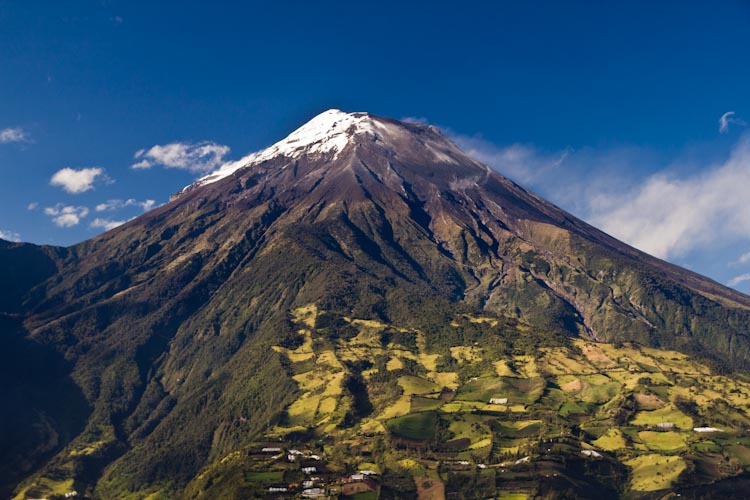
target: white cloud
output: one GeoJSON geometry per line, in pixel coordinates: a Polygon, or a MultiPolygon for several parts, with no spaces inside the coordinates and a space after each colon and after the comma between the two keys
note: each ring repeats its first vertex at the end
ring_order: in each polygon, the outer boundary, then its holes
{"type": "Polygon", "coordinates": [[[127,207],[136,206],[141,208],[144,212],[149,210],[155,206],[155,200],[149,199],[141,201],[131,198],[125,200],[119,199],[111,199],[103,203],[96,205],[95,209],[97,212],[112,211],[119,210],[127,207]]]}
{"type": "Polygon", "coordinates": [[[30,136],[27,131],[19,127],[11,127],[0,130],[0,143],[9,143],[26,142],[30,142],[30,136]]]}
{"type": "Polygon", "coordinates": [[[66,191],[73,194],[78,194],[92,189],[97,178],[107,179],[104,173],[104,169],[97,167],[92,168],[83,168],[78,170],[71,168],[64,168],[58,171],[51,177],[50,184],[54,186],[62,187],[66,191]]]}
{"type": "Polygon", "coordinates": [[[147,150],[141,149],[135,153],[134,158],[138,161],[130,167],[134,169],[147,169],[160,165],[166,168],[172,168],[185,170],[195,173],[207,173],[213,171],[224,162],[224,158],[230,151],[229,147],[211,142],[189,143],[177,142],[163,145],[156,145],[147,150]]]}
{"type": "Polygon", "coordinates": [[[27,205],[27,210],[32,211],[36,210],[39,206],[39,203],[37,202],[32,202],[27,205]]]}
{"type": "Polygon", "coordinates": [[[78,225],[82,219],[86,217],[89,213],[89,209],[84,206],[67,206],[61,203],[59,203],[52,207],[47,207],[44,209],[44,213],[52,218],[53,223],[59,227],[63,227],[66,228],[78,225]]]}
{"type": "Polygon", "coordinates": [[[573,151],[570,147],[555,153],[544,153],[529,145],[517,143],[500,147],[478,136],[471,137],[454,133],[446,129],[446,134],[466,153],[473,158],[487,165],[518,182],[526,184],[533,184],[542,177],[549,175],[551,171],[560,166],[573,151]]]}
{"type": "MultiPolygon", "coordinates": [[[[562,165],[575,150],[569,146],[562,150],[551,153],[543,152],[531,145],[519,143],[499,146],[485,139],[480,135],[471,136],[458,133],[447,127],[438,127],[441,131],[469,156],[494,169],[503,175],[519,183],[530,185],[537,184],[562,165]]],[[[429,119],[422,117],[403,117],[401,121],[422,125],[430,125],[429,119]]]]}
{"type": "Polygon", "coordinates": [[[688,154],[677,162],[667,164],[653,152],[642,148],[620,147],[603,150],[582,149],[575,151],[571,148],[556,152],[545,152],[526,144],[498,146],[480,137],[469,137],[445,130],[446,134],[468,154],[514,180],[534,189],[546,197],[621,240],[658,257],[670,259],[685,256],[694,251],[712,249],[718,244],[726,246],[750,240],[750,205],[747,200],[750,183],[750,136],[746,133],[736,145],[728,159],[712,164],[688,154]]]}
{"type": "Polygon", "coordinates": [[[719,133],[728,133],[730,124],[740,125],[746,127],[747,123],[743,120],[734,116],[737,114],[733,111],[728,111],[721,116],[719,120],[719,133]]]}
{"type": "Polygon", "coordinates": [[[750,252],[749,252],[742,254],[739,258],[737,262],[739,264],[746,264],[750,263],[750,252]]]}
{"type": "Polygon", "coordinates": [[[595,225],[638,248],[659,257],[670,258],[683,255],[698,248],[707,248],[719,242],[725,244],[750,238],[750,206],[747,202],[747,188],[750,184],[750,141],[746,134],[736,146],[728,160],[721,164],[709,167],[696,174],[680,176],[663,172],[648,177],[640,186],[589,198],[590,212],[588,219],[595,225]]]}
{"type": "Polygon", "coordinates": [[[101,218],[95,218],[90,225],[91,228],[100,228],[108,231],[117,227],[133,219],[123,220],[113,220],[101,218]]]}
{"type": "Polygon", "coordinates": [[[406,116],[408,117],[404,117],[399,120],[408,123],[423,125],[427,125],[429,124],[429,120],[427,118],[423,117],[418,117],[406,116]]]}
{"type": "Polygon", "coordinates": [[[732,287],[736,286],[743,282],[750,282],[750,273],[746,273],[735,277],[730,280],[727,284],[732,287]]]}
{"type": "Polygon", "coordinates": [[[12,231],[0,230],[0,239],[13,242],[20,242],[21,240],[20,234],[17,233],[12,231]]]}

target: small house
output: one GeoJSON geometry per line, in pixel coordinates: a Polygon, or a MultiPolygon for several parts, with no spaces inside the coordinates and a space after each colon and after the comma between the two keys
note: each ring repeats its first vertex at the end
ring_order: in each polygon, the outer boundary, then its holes
{"type": "Polygon", "coordinates": [[[489,404],[500,405],[506,405],[508,402],[508,398],[492,398],[489,400],[489,404]]]}
{"type": "Polygon", "coordinates": [[[594,450],[586,449],[587,450],[582,450],[581,453],[586,456],[593,458],[601,458],[602,456],[600,453],[594,450]]]}
{"type": "Polygon", "coordinates": [[[376,491],[377,487],[377,482],[370,478],[365,476],[363,479],[356,481],[349,482],[341,485],[341,492],[343,495],[352,496],[361,493],[376,491]]]}

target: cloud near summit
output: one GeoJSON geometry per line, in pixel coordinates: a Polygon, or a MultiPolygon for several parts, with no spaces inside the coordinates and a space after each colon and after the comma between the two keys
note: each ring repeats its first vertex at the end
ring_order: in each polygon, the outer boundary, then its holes
{"type": "MultiPolygon", "coordinates": [[[[555,152],[546,152],[526,144],[497,145],[480,137],[460,135],[448,130],[443,131],[468,154],[514,180],[534,189],[550,200],[628,244],[660,258],[674,259],[718,244],[734,244],[750,240],[750,206],[747,202],[747,188],[750,184],[750,133],[742,135],[726,159],[712,162],[701,160],[696,170],[693,160],[680,158],[662,167],[650,167],[645,175],[644,167],[660,160],[644,148],[612,148],[603,150],[566,148],[555,152]]],[[[731,115],[724,115],[727,125],[742,122],[731,115]]]]}
{"type": "Polygon", "coordinates": [[[205,141],[198,143],[175,142],[163,145],[155,145],[148,149],[141,149],[135,153],[134,159],[139,160],[130,167],[134,169],[149,169],[156,166],[186,170],[193,173],[204,174],[212,171],[224,163],[224,158],[230,151],[230,147],[212,142],[205,141]]]}
{"type": "Polygon", "coordinates": [[[736,146],[727,160],[693,175],[677,175],[667,172],[657,173],[649,177],[639,187],[598,199],[591,208],[592,214],[589,220],[595,225],[640,249],[662,258],[670,258],[682,256],[697,248],[706,248],[718,242],[734,242],[750,239],[750,206],[747,202],[747,188],[750,184],[750,138],[746,134],[736,146]]]}

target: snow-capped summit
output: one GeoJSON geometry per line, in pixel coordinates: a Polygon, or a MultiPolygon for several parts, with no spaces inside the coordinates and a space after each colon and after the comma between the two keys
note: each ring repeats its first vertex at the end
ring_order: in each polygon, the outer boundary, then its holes
{"type": "Polygon", "coordinates": [[[376,133],[378,127],[372,117],[366,113],[347,113],[337,109],[330,109],[316,116],[284,139],[263,150],[250,154],[239,160],[222,165],[219,169],[201,178],[189,187],[195,187],[215,182],[230,175],[240,169],[255,164],[280,156],[292,158],[305,154],[322,154],[331,153],[335,155],[343,149],[349,141],[351,135],[364,132],[376,133]]]}
{"type": "Polygon", "coordinates": [[[331,109],[316,116],[282,140],[265,149],[248,155],[236,161],[226,163],[215,171],[199,179],[179,192],[177,196],[181,195],[203,186],[214,183],[229,176],[242,169],[248,168],[272,160],[282,160],[282,165],[290,165],[303,157],[309,160],[318,160],[323,159],[328,162],[335,162],[349,145],[375,144],[382,150],[393,152],[400,151],[401,155],[410,153],[419,158],[419,162],[433,161],[445,164],[477,163],[468,157],[434,127],[383,118],[364,112],[349,113],[336,109],[331,109]]]}

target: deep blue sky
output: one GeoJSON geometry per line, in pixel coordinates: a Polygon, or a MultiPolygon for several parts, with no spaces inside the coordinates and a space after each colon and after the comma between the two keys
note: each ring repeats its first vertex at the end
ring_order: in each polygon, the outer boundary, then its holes
{"type": "MultiPolygon", "coordinates": [[[[703,177],[715,174],[742,145],[750,110],[750,2],[347,2],[45,1],[0,0],[0,130],[23,132],[0,142],[0,232],[38,243],[71,244],[101,232],[90,224],[96,217],[121,221],[140,212],[135,205],[98,214],[93,207],[109,199],[164,200],[199,174],[178,169],[131,170],[134,152],[154,145],[211,141],[232,149],[225,159],[235,159],[275,142],[319,112],[332,107],[400,118],[420,118],[450,130],[458,140],[483,138],[474,145],[487,155],[484,160],[582,217],[614,228],[623,215],[597,197],[629,192],[635,199],[655,176],[667,175],[674,186],[701,185],[703,177]],[[65,167],[76,169],[100,167],[110,179],[81,194],[71,194],[49,183],[54,173],[65,167]],[[75,226],[58,227],[44,208],[86,207],[90,212],[75,226]],[[524,145],[526,164],[504,169],[504,153],[514,145],[524,145]],[[730,110],[735,112],[724,134],[719,133],[718,118],[730,110]],[[534,174],[564,156],[564,161],[548,175],[534,174]]],[[[692,233],[659,254],[725,282],[750,271],[738,259],[750,249],[750,224],[732,222],[714,241],[691,244],[692,233]]],[[[642,217],[653,215],[648,201],[632,208],[642,217]]],[[[739,201],[715,216],[726,221],[728,211],[742,206],[739,201]]],[[[639,244],[631,229],[619,235],[639,244]]],[[[746,280],[737,287],[748,292],[746,280]]]]}

